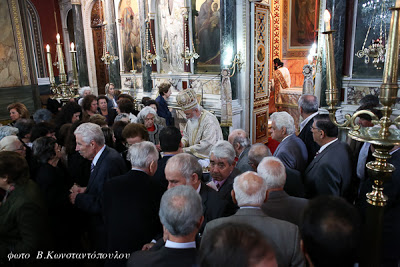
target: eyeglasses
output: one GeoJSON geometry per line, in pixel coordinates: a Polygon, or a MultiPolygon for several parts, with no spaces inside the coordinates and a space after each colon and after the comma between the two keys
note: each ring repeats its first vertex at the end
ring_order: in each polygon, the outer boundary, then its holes
{"type": "Polygon", "coordinates": [[[319,128],[311,126],[310,128],[311,132],[313,130],[321,130],[319,128]]]}

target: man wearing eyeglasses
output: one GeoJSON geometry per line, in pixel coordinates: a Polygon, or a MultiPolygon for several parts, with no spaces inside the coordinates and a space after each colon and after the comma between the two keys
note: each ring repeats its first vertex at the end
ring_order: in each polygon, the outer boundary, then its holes
{"type": "Polygon", "coordinates": [[[305,179],[304,179],[306,194],[306,198],[312,198],[319,195],[330,195],[341,196],[347,198],[351,195],[351,187],[353,176],[353,163],[350,149],[346,143],[343,143],[338,140],[338,127],[331,122],[328,114],[320,114],[314,117],[314,121],[311,127],[314,141],[321,147],[314,158],[305,171],[305,179]]]}

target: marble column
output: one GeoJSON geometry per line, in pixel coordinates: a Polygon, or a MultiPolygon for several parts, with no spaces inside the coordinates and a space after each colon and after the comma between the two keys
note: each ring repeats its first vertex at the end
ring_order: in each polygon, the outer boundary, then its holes
{"type": "MultiPolygon", "coordinates": [[[[106,36],[106,43],[107,51],[112,55],[120,57],[119,56],[117,41],[116,24],[116,20],[114,12],[115,8],[114,7],[114,0],[104,0],[105,4],[104,11],[106,23],[107,23],[106,28],[107,31],[106,36]]],[[[118,61],[114,60],[116,61],[111,62],[109,66],[109,82],[114,83],[116,89],[120,89],[121,87],[120,65],[118,61]]]]}
{"type": "MultiPolygon", "coordinates": [[[[227,62],[232,62],[236,53],[237,53],[235,39],[236,41],[236,0],[221,0],[220,5],[220,18],[221,32],[220,36],[221,50],[221,69],[231,67],[231,63],[227,66],[227,62]]],[[[231,78],[232,94],[232,99],[235,99],[237,94],[237,90],[236,86],[237,82],[237,74],[231,78]]]]}
{"type": "Polygon", "coordinates": [[[79,86],[81,87],[85,86],[89,86],[88,70],[86,50],[84,32],[82,16],[82,11],[81,4],[80,0],[71,0],[72,8],[73,22],[74,32],[76,51],[77,69],[78,67],[79,86]]]}
{"type": "MultiPolygon", "coordinates": [[[[345,42],[344,41],[345,37],[346,23],[346,0],[326,0],[326,8],[331,14],[331,29],[336,31],[333,33],[334,43],[334,54],[336,74],[336,84],[339,91],[339,100],[342,98],[341,93],[343,73],[343,63],[345,42]]],[[[325,95],[325,91],[327,87],[326,80],[326,57],[324,56],[322,64],[322,73],[321,96],[321,104],[326,106],[325,95]]]]}

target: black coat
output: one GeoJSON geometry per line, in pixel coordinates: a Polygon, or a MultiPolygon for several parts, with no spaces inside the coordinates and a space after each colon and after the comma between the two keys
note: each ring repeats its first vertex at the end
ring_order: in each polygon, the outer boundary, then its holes
{"type": "MultiPolygon", "coordinates": [[[[159,221],[157,197],[158,189],[156,185],[151,182],[149,175],[144,172],[137,170],[132,170],[121,176],[115,177],[105,183],[104,190],[104,199],[103,203],[105,226],[107,237],[107,248],[109,252],[118,251],[122,253],[130,253],[141,249],[143,245],[149,242],[156,234],[161,232],[161,225],[159,221]]],[[[108,261],[106,266],[125,266],[126,259],[118,261],[108,261]]]]}
{"type": "Polygon", "coordinates": [[[143,267],[147,266],[152,267],[188,267],[195,266],[196,260],[196,249],[192,248],[188,249],[177,249],[162,247],[161,249],[154,251],[140,251],[133,253],[128,261],[127,266],[130,267],[139,266],[143,267]]]}
{"type": "Polygon", "coordinates": [[[312,118],[305,126],[299,134],[298,137],[305,143],[308,153],[308,163],[310,163],[314,158],[316,154],[320,148],[320,146],[314,141],[313,136],[311,131],[311,127],[314,121],[314,118],[312,118]]]}

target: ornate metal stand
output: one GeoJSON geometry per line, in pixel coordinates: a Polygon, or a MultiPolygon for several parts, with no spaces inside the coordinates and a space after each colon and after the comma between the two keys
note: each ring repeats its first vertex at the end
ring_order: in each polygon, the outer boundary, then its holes
{"type": "Polygon", "coordinates": [[[383,107],[382,108],[383,117],[379,120],[372,112],[363,110],[357,112],[351,116],[347,113],[345,122],[339,125],[335,118],[335,113],[338,108],[338,93],[335,79],[336,75],[335,70],[332,30],[324,32],[327,49],[327,82],[326,99],[331,120],[339,127],[346,127],[350,129],[349,136],[356,140],[373,144],[375,149],[374,155],[375,161],[366,164],[369,177],[373,180],[372,192],[366,195],[368,204],[366,214],[366,218],[363,247],[362,252],[361,266],[380,266],[380,254],[382,247],[382,234],[384,206],[386,205],[387,197],[383,194],[384,182],[389,180],[395,168],[387,161],[391,156],[388,152],[396,145],[400,145],[400,130],[396,128],[388,128],[393,124],[400,125],[400,116],[391,122],[392,107],[396,101],[398,88],[397,81],[399,49],[400,26],[399,20],[400,0],[397,0],[392,14],[386,58],[384,67],[383,82],[380,88],[380,101],[383,107]],[[355,124],[355,119],[361,114],[367,114],[371,116],[374,125],[378,125],[381,127],[376,127],[362,128],[355,124]]]}

